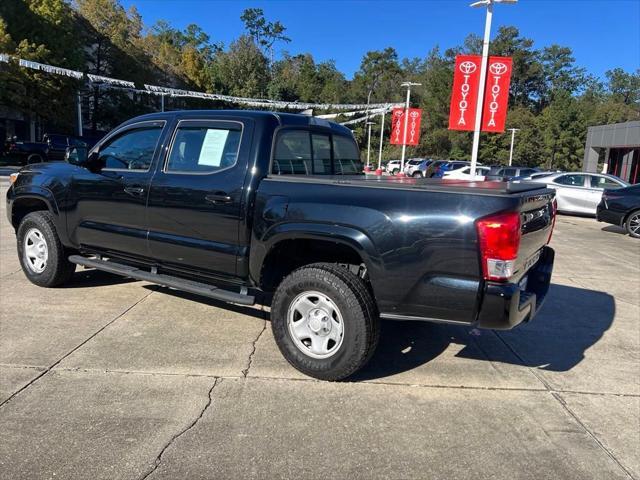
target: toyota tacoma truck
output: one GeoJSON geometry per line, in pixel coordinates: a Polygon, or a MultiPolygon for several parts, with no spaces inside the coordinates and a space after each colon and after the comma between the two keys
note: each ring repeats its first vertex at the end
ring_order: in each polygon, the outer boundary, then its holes
{"type": "Polygon", "coordinates": [[[366,176],[352,132],[336,123],[302,115],[244,111],[180,111],[145,115],[122,123],[89,151],[74,146],[67,151],[67,162],[30,165],[13,175],[7,195],[7,215],[17,234],[17,250],[24,273],[33,284],[53,288],[69,281],[78,265],[242,305],[270,305],[271,325],[277,345],[286,359],[298,370],[322,380],[346,379],[366,364],[379,342],[380,319],[442,322],[491,329],[509,329],[534,317],[548,292],[555,252],[548,246],[555,220],[554,192],[543,185],[494,182],[478,182],[366,176]]]}

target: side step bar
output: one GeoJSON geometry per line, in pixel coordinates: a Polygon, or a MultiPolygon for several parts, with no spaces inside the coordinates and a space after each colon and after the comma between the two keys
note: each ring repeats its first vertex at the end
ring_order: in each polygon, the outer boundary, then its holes
{"type": "Polygon", "coordinates": [[[72,255],[67,259],[75,264],[96,269],[123,276],[152,283],[227,302],[245,305],[255,305],[255,297],[222,289],[208,284],[192,281],[168,275],[154,273],[131,266],[121,264],[109,261],[84,257],[79,255],[72,255]]]}

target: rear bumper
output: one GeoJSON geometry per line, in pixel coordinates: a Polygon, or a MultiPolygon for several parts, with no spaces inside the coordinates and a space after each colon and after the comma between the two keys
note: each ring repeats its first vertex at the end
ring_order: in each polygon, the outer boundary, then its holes
{"type": "Polygon", "coordinates": [[[525,291],[521,289],[519,284],[509,283],[485,282],[484,293],[477,321],[477,327],[493,329],[510,329],[523,322],[529,321],[535,316],[542,305],[549,289],[554,260],[554,250],[549,247],[544,247],[539,261],[527,272],[527,283],[525,291]]]}
{"type": "Polygon", "coordinates": [[[599,222],[603,222],[611,224],[616,225],[622,226],[624,214],[610,210],[604,207],[605,206],[601,203],[597,206],[596,214],[596,218],[599,222]]]}

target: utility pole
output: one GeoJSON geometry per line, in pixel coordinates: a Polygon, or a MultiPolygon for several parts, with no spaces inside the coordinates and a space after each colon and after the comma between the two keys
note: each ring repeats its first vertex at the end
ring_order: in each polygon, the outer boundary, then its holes
{"type": "Polygon", "coordinates": [[[483,42],[481,66],[479,82],[479,88],[476,108],[476,112],[470,170],[471,176],[471,180],[475,180],[478,152],[483,110],[486,79],[491,27],[494,3],[517,3],[517,0],[480,0],[469,5],[474,8],[487,6],[483,42]]]}
{"type": "Polygon", "coordinates": [[[83,127],[82,108],[81,95],[79,90],[77,93],[76,99],[77,107],[77,129],[78,137],[82,137],[83,135],[83,127]]]}
{"type": "Polygon", "coordinates": [[[378,166],[375,172],[376,176],[381,176],[382,174],[381,164],[382,152],[384,140],[384,126],[386,109],[382,110],[381,118],[380,139],[378,157],[378,166]]]}
{"type": "Polygon", "coordinates": [[[511,133],[511,142],[509,160],[509,166],[512,166],[512,163],[514,146],[515,132],[520,130],[515,128],[510,128],[512,129],[507,129],[512,132],[511,133]]]}
{"type": "Polygon", "coordinates": [[[367,120],[366,124],[368,127],[368,133],[367,154],[367,161],[365,171],[368,172],[370,171],[370,155],[371,135],[371,129],[373,124],[374,126],[374,122],[368,121],[367,120]]]}
{"type": "Polygon", "coordinates": [[[419,86],[422,84],[408,81],[401,84],[402,87],[407,87],[406,105],[404,112],[404,128],[402,149],[401,158],[401,162],[400,171],[397,176],[401,177],[405,177],[404,170],[404,165],[406,149],[407,134],[408,126],[408,122],[410,103],[410,92],[412,86],[419,86]]]}

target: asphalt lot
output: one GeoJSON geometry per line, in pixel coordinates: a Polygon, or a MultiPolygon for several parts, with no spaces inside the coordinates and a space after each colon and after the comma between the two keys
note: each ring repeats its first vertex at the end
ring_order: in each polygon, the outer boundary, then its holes
{"type": "Polygon", "coordinates": [[[178,478],[405,479],[595,479],[640,478],[640,242],[622,234],[622,230],[585,218],[560,216],[552,242],[557,251],[553,285],[547,302],[535,321],[510,332],[481,331],[457,326],[395,322],[383,322],[382,343],[371,364],[351,383],[322,383],[305,377],[287,365],[273,342],[265,310],[235,307],[90,270],[78,270],[71,286],[44,290],[28,283],[20,269],[15,250],[15,238],[5,216],[6,179],[0,179],[0,478],[5,479],[174,479],[178,478]]]}

